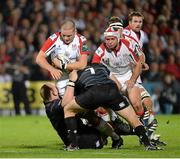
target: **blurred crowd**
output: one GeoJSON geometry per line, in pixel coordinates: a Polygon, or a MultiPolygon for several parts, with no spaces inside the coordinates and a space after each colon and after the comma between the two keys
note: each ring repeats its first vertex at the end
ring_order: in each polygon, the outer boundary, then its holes
{"type": "MultiPolygon", "coordinates": [[[[106,28],[109,17],[114,16],[118,16],[124,20],[124,28],[128,23],[127,19],[128,15],[131,11],[140,11],[144,16],[144,23],[143,30],[147,33],[147,38],[143,48],[146,56],[146,60],[150,67],[149,71],[143,73],[143,78],[144,82],[159,82],[162,86],[160,90],[154,89],[160,105],[165,104],[173,106],[173,113],[180,113],[180,48],[180,0],[110,0],[33,0],[7,0],[5,1],[1,1],[0,8],[0,82],[11,82],[15,80],[28,80],[32,81],[45,80],[50,80],[51,78],[47,72],[39,68],[35,63],[35,59],[37,54],[47,37],[55,32],[59,31],[59,25],[65,18],[70,17],[75,21],[78,32],[84,35],[88,40],[88,45],[92,53],[102,41],[102,35],[105,28],[106,28]],[[27,78],[23,78],[23,74],[27,78]],[[22,75],[20,79],[20,74],[22,75]]],[[[167,109],[165,107],[160,109],[162,113],[166,113],[167,109]]]]}

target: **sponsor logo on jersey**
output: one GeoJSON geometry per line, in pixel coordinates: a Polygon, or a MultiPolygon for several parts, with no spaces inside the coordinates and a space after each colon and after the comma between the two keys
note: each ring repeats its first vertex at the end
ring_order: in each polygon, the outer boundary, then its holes
{"type": "Polygon", "coordinates": [[[83,43],[82,48],[82,52],[86,52],[88,49],[87,45],[85,44],[87,43],[83,43]]]}
{"type": "Polygon", "coordinates": [[[136,56],[138,57],[143,54],[142,53],[142,52],[140,47],[137,43],[135,46],[135,50],[134,51],[136,56]]]}
{"type": "Polygon", "coordinates": [[[77,49],[77,45],[76,44],[72,44],[72,50],[76,50],[77,49]]]}
{"type": "Polygon", "coordinates": [[[123,30],[123,34],[127,36],[130,35],[130,31],[125,29],[123,30]]]}
{"type": "Polygon", "coordinates": [[[101,56],[103,52],[103,51],[100,47],[96,50],[96,54],[99,56],[101,56]]]}
{"type": "Polygon", "coordinates": [[[121,108],[125,107],[125,103],[123,102],[122,101],[119,105],[120,109],[121,108]]]}
{"type": "Polygon", "coordinates": [[[104,59],[103,57],[102,61],[105,65],[110,66],[110,59],[108,58],[104,59]]]}
{"type": "Polygon", "coordinates": [[[86,38],[84,36],[80,36],[80,38],[82,41],[82,42],[86,41],[86,38]]]}
{"type": "Polygon", "coordinates": [[[55,40],[53,39],[57,38],[57,36],[54,32],[54,34],[50,36],[50,38],[53,42],[55,40]]]}

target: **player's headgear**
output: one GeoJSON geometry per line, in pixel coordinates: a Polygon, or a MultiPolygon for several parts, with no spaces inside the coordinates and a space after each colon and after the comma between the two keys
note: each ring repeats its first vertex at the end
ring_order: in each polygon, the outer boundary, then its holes
{"type": "Polygon", "coordinates": [[[123,20],[118,17],[114,16],[110,18],[109,21],[109,27],[114,27],[118,29],[121,28],[123,28],[123,20]]]}
{"type": "Polygon", "coordinates": [[[120,35],[118,31],[116,31],[118,30],[113,27],[109,27],[105,30],[104,34],[104,38],[106,38],[108,36],[112,36],[117,38],[119,42],[120,38],[120,35]]]}

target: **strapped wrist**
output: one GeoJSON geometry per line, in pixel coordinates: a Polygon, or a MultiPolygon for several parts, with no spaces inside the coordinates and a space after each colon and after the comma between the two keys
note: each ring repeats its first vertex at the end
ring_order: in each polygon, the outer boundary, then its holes
{"type": "Polygon", "coordinates": [[[67,68],[67,64],[63,63],[63,62],[60,58],[60,66],[61,70],[65,70],[67,68]]]}
{"type": "Polygon", "coordinates": [[[70,79],[69,78],[69,82],[71,82],[75,83],[75,81],[74,81],[70,79]]]}
{"type": "Polygon", "coordinates": [[[75,82],[74,82],[70,80],[69,82],[68,80],[67,86],[74,87],[75,87],[75,82]]]}
{"type": "Polygon", "coordinates": [[[63,63],[65,64],[62,64],[62,70],[65,70],[67,68],[67,64],[63,63]]]}

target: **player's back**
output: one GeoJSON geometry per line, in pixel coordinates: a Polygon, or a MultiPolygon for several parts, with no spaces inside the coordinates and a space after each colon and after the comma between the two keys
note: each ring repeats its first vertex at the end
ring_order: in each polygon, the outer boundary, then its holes
{"type": "Polygon", "coordinates": [[[80,86],[81,88],[85,88],[85,89],[91,86],[105,84],[109,83],[113,83],[113,82],[109,77],[109,73],[110,73],[109,71],[104,65],[100,64],[93,64],[89,66],[88,66],[83,70],[78,72],[78,81],[77,79],[76,85],[80,86]]]}

